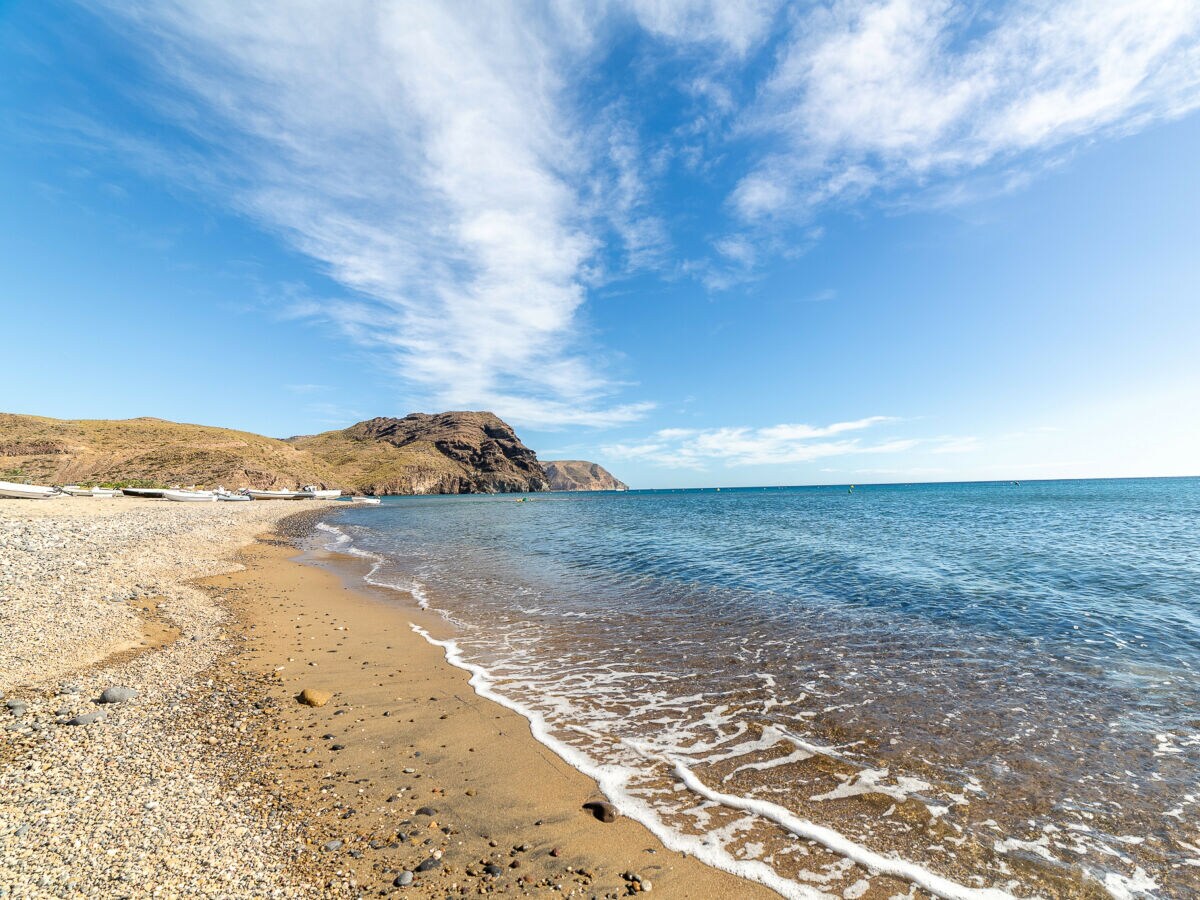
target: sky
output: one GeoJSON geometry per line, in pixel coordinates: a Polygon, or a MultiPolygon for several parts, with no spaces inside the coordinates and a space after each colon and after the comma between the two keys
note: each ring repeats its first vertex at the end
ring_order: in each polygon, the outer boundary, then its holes
{"type": "Polygon", "coordinates": [[[509,421],[541,457],[597,460],[635,488],[1200,474],[1200,0],[1072,0],[1052,4],[887,0],[806,3],[631,0],[518,3],[0,1],[0,320],[8,334],[0,355],[0,410],[68,418],[155,416],[287,436],[344,427],[371,416],[487,408],[509,421]]]}

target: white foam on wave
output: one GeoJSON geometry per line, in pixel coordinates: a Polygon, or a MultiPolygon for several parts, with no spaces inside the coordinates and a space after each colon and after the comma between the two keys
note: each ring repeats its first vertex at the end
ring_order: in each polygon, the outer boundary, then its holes
{"type": "Polygon", "coordinates": [[[406,592],[412,595],[420,609],[430,609],[430,603],[423,584],[413,577],[408,584],[399,584],[375,578],[387,560],[384,556],[354,546],[350,535],[335,526],[322,522],[318,522],[316,528],[334,535],[334,540],[325,546],[325,550],[347,554],[370,560],[373,564],[363,577],[364,581],[374,586],[406,592]]]}
{"type": "MultiPolygon", "coordinates": [[[[601,791],[622,814],[643,824],[669,849],[689,854],[713,867],[762,884],[793,900],[825,900],[831,894],[786,878],[761,861],[735,858],[721,846],[714,846],[710,836],[687,835],[669,827],[649,803],[633,795],[628,786],[638,772],[629,766],[599,763],[553,735],[545,715],[497,691],[490,671],[466,659],[455,639],[436,639],[420,626],[410,622],[411,629],[432,645],[442,648],[447,662],[472,674],[469,683],[477,694],[523,716],[529,723],[533,737],[579,771],[596,781],[601,791]]],[[[879,873],[903,879],[945,900],[1015,900],[1012,894],[998,889],[968,887],[932,872],[915,863],[885,856],[857,843],[833,829],[807,821],[783,807],[765,800],[730,795],[706,786],[681,760],[668,758],[647,747],[627,741],[622,742],[670,766],[681,783],[697,795],[722,806],[749,813],[774,822],[799,837],[816,842],[844,858],[879,873]]]]}

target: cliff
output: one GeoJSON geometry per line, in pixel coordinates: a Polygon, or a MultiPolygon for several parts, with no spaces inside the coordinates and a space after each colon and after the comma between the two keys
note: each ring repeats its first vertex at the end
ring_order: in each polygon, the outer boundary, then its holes
{"type": "Polygon", "coordinates": [[[310,483],[352,492],[383,493],[483,493],[548,490],[548,479],[534,452],[524,446],[510,427],[489,412],[454,412],[435,415],[413,414],[402,419],[376,418],[339,431],[282,440],[224,428],[176,423],[154,418],[119,420],[64,420],[0,413],[0,480],[27,480],[42,484],[117,483],[163,486],[174,484],[229,487],[290,488],[310,483]]]}
{"type": "Polygon", "coordinates": [[[415,413],[402,418],[373,418],[343,430],[287,439],[290,444],[332,464],[346,482],[354,484],[357,490],[380,494],[491,493],[549,490],[548,477],[533,452],[520,441],[511,427],[490,412],[448,412],[434,415],[415,413]]]}
{"type": "Polygon", "coordinates": [[[628,490],[628,486],[616,478],[604,468],[593,462],[574,460],[548,461],[543,463],[552,491],[575,491],[628,490]]]}

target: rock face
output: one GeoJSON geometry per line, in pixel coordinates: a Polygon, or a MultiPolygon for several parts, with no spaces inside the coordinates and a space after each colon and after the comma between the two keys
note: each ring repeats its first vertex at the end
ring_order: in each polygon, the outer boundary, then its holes
{"type": "Polygon", "coordinates": [[[574,460],[548,461],[543,463],[552,491],[577,491],[628,490],[628,486],[616,478],[604,468],[593,462],[574,460]]]}
{"type": "Polygon", "coordinates": [[[347,483],[354,484],[356,490],[378,494],[441,494],[549,491],[547,474],[533,452],[520,441],[511,427],[490,412],[448,412],[432,415],[415,413],[402,418],[374,418],[339,431],[289,439],[290,444],[334,465],[347,483]]]}

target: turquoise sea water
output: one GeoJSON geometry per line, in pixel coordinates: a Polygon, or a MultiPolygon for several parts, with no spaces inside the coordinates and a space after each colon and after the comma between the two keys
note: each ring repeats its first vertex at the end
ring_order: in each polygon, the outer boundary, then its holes
{"type": "Polygon", "coordinates": [[[888,859],[897,882],[949,896],[987,889],[1017,896],[1194,896],[1200,893],[1200,692],[1200,478],[1004,483],[643,492],[514,496],[388,498],[381,507],[340,511],[330,520],[338,546],[373,556],[372,581],[398,589],[397,602],[427,604],[451,621],[455,660],[478,668],[488,689],[523,710],[550,745],[599,778],[617,803],[680,847],[795,896],[856,896],[890,888],[888,859]]]}

